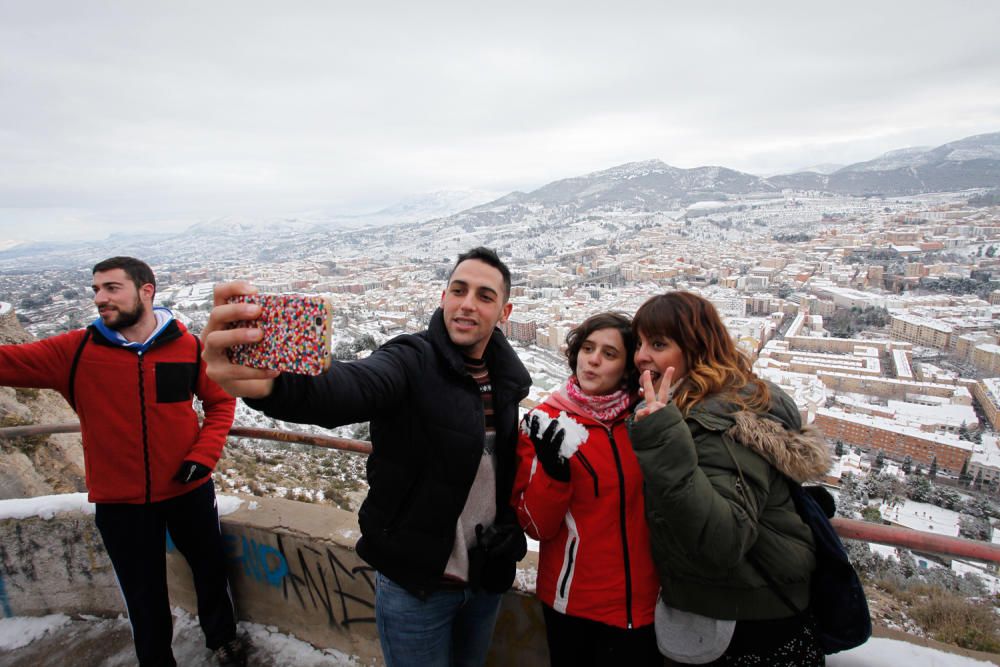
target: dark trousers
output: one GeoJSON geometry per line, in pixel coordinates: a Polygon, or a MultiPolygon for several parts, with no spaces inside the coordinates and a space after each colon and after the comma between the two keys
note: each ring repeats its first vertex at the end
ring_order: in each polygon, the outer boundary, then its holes
{"type": "Polygon", "coordinates": [[[652,624],[630,630],[560,613],[542,603],[551,667],[578,667],[591,665],[603,667],[614,665],[661,667],[664,659],[658,650],[652,624]]]}
{"type": "Polygon", "coordinates": [[[96,506],[96,523],[112,563],[126,604],[139,664],[143,667],[169,666],[175,664],[171,650],[172,622],[166,579],[166,531],[191,568],[197,599],[199,621],[206,638],[207,648],[214,650],[236,635],[235,609],[225,571],[224,552],[213,483],[209,480],[190,492],[168,500],[147,504],[101,503],[96,506]]]}

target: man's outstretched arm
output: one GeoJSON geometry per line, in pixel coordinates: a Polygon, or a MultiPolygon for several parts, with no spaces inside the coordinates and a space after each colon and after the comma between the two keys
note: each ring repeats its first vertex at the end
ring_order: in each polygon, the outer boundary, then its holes
{"type": "Polygon", "coordinates": [[[31,388],[50,388],[66,395],[73,356],[84,336],[84,330],[79,330],[35,342],[13,345],[0,345],[0,386],[9,386],[31,388]]]}

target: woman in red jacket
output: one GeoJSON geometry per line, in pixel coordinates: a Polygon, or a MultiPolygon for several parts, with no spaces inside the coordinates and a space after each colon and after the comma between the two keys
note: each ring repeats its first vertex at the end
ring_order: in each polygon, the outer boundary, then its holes
{"type": "Polygon", "coordinates": [[[538,565],[537,594],[543,606],[552,665],[662,665],[653,630],[654,611],[659,585],[652,559],[644,508],[642,475],[624,424],[633,404],[637,382],[633,358],[634,340],[629,318],[614,312],[591,316],[568,334],[566,354],[572,373],[566,384],[524,417],[518,446],[519,464],[512,498],[525,531],[540,542],[538,565]]]}

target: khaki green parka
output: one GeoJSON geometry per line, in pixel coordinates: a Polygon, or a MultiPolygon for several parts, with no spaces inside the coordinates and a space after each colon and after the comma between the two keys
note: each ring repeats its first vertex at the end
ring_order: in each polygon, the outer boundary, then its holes
{"type": "Polygon", "coordinates": [[[809,580],[815,565],[813,541],[810,531],[797,514],[784,476],[800,482],[821,477],[830,467],[830,450],[815,429],[803,426],[795,403],[779,388],[769,383],[772,399],[768,414],[741,410],[723,395],[712,396],[691,408],[686,418],[673,403],[640,421],[630,421],[630,437],[645,478],[646,513],[650,525],[652,548],[666,604],[716,619],[755,620],[783,618],[794,614],[748,561],[748,553],[782,586],[784,594],[802,609],[809,603],[809,580]]]}

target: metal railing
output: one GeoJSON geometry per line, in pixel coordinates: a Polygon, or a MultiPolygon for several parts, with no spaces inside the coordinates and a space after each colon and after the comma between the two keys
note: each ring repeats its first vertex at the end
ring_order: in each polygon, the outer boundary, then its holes
{"type": "MultiPolygon", "coordinates": [[[[229,432],[229,437],[245,437],[291,443],[304,444],[331,449],[335,449],[368,455],[371,451],[371,444],[366,441],[274,429],[233,426],[229,432]]],[[[80,424],[71,422],[45,425],[30,425],[0,428],[0,439],[63,433],[80,433],[80,424]]]]}
{"type": "MultiPolygon", "coordinates": [[[[1000,563],[1000,545],[968,539],[933,534],[906,528],[838,517],[832,520],[833,526],[842,538],[871,542],[910,549],[915,551],[996,563],[1000,563]]],[[[371,443],[364,441],[275,429],[243,427],[232,427],[229,432],[230,437],[244,437],[290,443],[302,444],[363,454],[371,453],[371,443]]],[[[0,439],[60,433],[72,433],[81,431],[78,423],[45,424],[0,428],[0,439]]]]}

